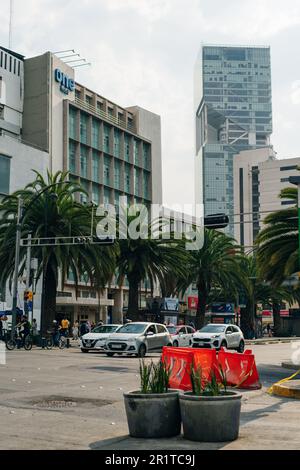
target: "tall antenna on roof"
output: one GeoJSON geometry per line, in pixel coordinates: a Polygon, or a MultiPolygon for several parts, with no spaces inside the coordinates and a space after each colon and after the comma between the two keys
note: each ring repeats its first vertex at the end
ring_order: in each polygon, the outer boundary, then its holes
{"type": "Polygon", "coordinates": [[[9,29],[9,49],[12,49],[12,43],[13,23],[14,5],[14,1],[12,0],[10,0],[10,12],[9,29]]]}

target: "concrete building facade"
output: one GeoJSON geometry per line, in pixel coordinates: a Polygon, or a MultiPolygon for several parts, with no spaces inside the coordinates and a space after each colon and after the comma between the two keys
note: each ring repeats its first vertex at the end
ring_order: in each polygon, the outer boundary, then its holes
{"type": "MultiPolygon", "coordinates": [[[[23,132],[24,84],[25,86],[24,73],[24,57],[21,55],[0,46],[0,198],[5,196],[21,188],[23,188],[34,179],[33,169],[45,176],[49,163],[49,154],[38,146],[30,144],[24,139],[23,132]]],[[[1,310],[11,309],[12,305],[12,301],[11,292],[7,284],[6,286],[0,286],[0,294],[1,310]]],[[[38,319],[40,315],[41,295],[41,285],[39,282],[36,288],[35,305],[35,312],[38,319]]],[[[25,284],[21,278],[17,289],[19,294],[18,305],[19,308],[23,309],[23,293],[25,289],[25,284]]]]}
{"type": "MultiPolygon", "coordinates": [[[[0,58],[5,68],[0,74],[0,123],[4,122],[1,139],[7,139],[0,147],[0,175],[0,192],[6,194],[22,187],[34,178],[29,169],[33,168],[45,175],[48,168],[53,173],[61,170],[70,172],[70,179],[78,182],[86,189],[88,196],[81,196],[81,203],[110,204],[118,206],[120,196],[126,196],[128,203],[145,203],[148,207],[152,202],[162,204],[161,131],[160,116],[136,106],[124,108],[80,84],[75,82],[75,70],[51,52],[27,59],[11,51],[1,48],[0,58]],[[18,152],[20,162],[8,159],[18,141],[23,150],[18,152]],[[11,186],[7,184],[8,171],[12,182],[11,186]],[[11,134],[18,139],[10,144],[11,134]],[[9,106],[6,99],[9,93],[11,97],[9,106]]],[[[57,294],[58,313],[67,315],[72,319],[107,320],[122,321],[123,308],[128,296],[128,287],[126,283],[121,290],[115,283],[100,293],[94,290],[83,276],[79,288],[79,295],[76,297],[74,281],[71,277],[65,280],[64,289],[57,294]]]]}
{"type": "Polygon", "coordinates": [[[298,167],[300,167],[300,158],[293,158],[277,159],[274,151],[271,146],[259,149],[243,151],[236,155],[234,159],[234,236],[238,243],[250,249],[251,249],[258,233],[263,227],[263,221],[268,213],[283,209],[295,204],[294,201],[280,199],[279,194],[282,189],[291,186],[289,182],[289,177],[299,175],[298,167]]]}

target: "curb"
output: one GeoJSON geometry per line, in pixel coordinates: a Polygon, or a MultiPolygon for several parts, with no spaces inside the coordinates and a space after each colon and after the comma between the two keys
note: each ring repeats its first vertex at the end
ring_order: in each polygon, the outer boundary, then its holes
{"type": "Polygon", "coordinates": [[[277,338],[273,340],[271,338],[270,340],[266,339],[249,340],[245,340],[245,344],[248,345],[263,345],[270,344],[289,343],[295,341],[300,341],[300,337],[293,337],[289,338],[277,338]]]}
{"type": "Polygon", "coordinates": [[[273,395],[274,395],[287,398],[300,399],[300,381],[299,379],[297,380],[291,380],[288,382],[280,384],[275,384],[273,387],[273,395]]]}
{"type": "Polygon", "coordinates": [[[299,364],[297,365],[290,362],[282,362],[281,366],[284,368],[297,371],[299,370],[300,366],[299,364]]]}

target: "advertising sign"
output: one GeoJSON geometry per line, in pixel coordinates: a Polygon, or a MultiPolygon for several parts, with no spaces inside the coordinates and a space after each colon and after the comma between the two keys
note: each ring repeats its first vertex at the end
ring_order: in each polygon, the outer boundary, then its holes
{"type": "Polygon", "coordinates": [[[188,309],[191,310],[197,310],[198,304],[198,297],[196,296],[189,296],[188,299],[188,309]]]}

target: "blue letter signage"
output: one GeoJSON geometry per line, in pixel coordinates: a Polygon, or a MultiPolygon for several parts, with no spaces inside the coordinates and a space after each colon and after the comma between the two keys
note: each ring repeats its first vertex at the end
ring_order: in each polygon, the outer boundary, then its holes
{"type": "Polygon", "coordinates": [[[60,85],[60,90],[65,94],[69,94],[70,90],[72,93],[75,89],[75,84],[74,80],[70,78],[66,75],[59,69],[55,69],[55,79],[60,85]]]}

